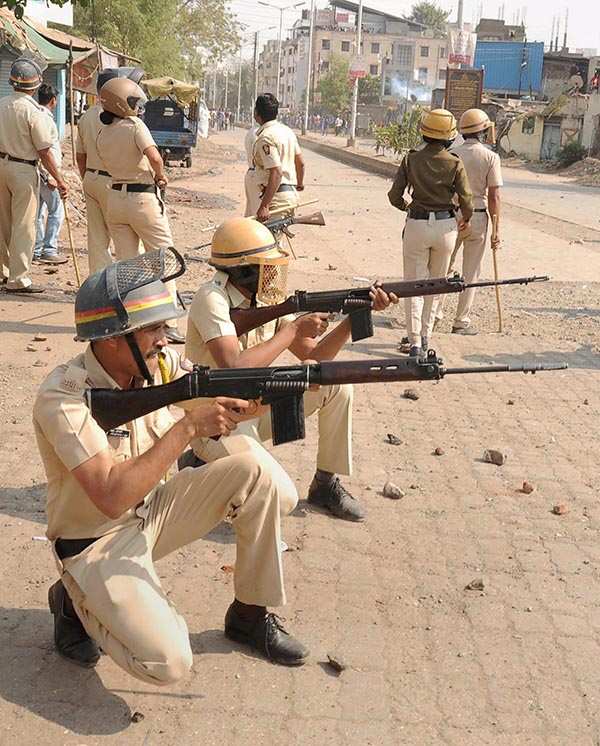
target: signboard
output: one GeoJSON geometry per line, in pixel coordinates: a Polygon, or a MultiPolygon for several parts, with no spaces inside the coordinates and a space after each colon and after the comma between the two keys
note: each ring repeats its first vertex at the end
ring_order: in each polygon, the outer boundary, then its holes
{"type": "Polygon", "coordinates": [[[349,73],[349,77],[353,80],[359,78],[366,78],[368,71],[368,62],[366,56],[362,55],[356,55],[352,60],[350,64],[349,73]]]}
{"type": "Polygon", "coordinates": [[[448,34],[448,64],[460,64],[468,66],[472,66],[475,53],[476,41],[476,34],[467,31],[456,29],[449,29],[448,34]]]}
{"type": "Polygon", "coordinates": [[[461,70],[448,68],[447,73],[445,95],[445,108],[452,112],[457,120],[467,109],[474,108],[480,108],[481,104],[483,87],[483,70],[461,70]]]}

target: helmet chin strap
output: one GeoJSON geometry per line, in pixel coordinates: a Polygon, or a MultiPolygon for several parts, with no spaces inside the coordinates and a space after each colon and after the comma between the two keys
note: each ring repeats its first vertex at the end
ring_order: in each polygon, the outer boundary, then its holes
{"type": "Polygon", "coordinates": [[[154,383],[154,379],[149,370],[136,340],[133,332],[129,332],[125,337],[134,359],[142,376],[150,386],[154,383]]]}

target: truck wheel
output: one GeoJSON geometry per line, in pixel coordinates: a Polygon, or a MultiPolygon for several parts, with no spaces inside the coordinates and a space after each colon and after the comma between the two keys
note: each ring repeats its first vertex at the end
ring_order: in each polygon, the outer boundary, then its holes
{"type": "Polygon", "coordinates": [[[192,164],[192,158],[191,156],[187,156],[185,160],[185,167],[187,168],[191,168],[192,164]]]}

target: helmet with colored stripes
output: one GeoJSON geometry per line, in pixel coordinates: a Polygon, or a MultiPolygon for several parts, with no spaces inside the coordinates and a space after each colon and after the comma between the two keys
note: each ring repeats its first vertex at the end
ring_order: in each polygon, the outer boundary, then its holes
{"type": "Polygon", "coordinates": [[[78,291],[75,304],[76,339],[91,341],[129,334],[141,328],[180,317],[185,313],[176,296],[165,283],[181,275],[185,270],[184,260],[173,247],[144,253],[134,258],[117,262],[88,277],[78,291]]]}
{"type": "Polygon", "coordinates": [[[12,64],[10,69],[9,80],[11,86],[17,90],[28,91],[34,91],[38,89],[42,82],[42,69],[39,63],[30,57],[22,56],[15,60],[12,64]]]}

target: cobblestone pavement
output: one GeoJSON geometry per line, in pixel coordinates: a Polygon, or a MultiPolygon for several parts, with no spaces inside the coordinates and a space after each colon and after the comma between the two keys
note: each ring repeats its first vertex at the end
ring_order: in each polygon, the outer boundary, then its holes
{"type": "MultiPolygon", "coordinates": [[[[311,662],[297,671],[272,666],[223,638],[222,617],[232,595],[231,575],[220,569],[236,560],[232,532],[225,523],[204,540],[176,553],[159,564],[159,573],[173,601],[188,620],[195,657],[193,674],[180,684],[157,690],[128,678],[107,658],[93,671],[81,671],[60,660],[53,651],[45,593],[55,574],[44,532],[44,479],[32,438],[29,409],[37,384],[53,364],[80,349],[71,338],[71,297],[57,292],[42,300],[0,299],[5,357],[0,379],[2,432],[0,506],[3,587],[0,623],[0,744],[128,744],[172,746],[239,744],[410,744],[583,746],[599,744],[600,531],[598,426],[600,405],[597,311],[578,308],[572,298],[599,269],[600,257],[587,245],[570,247],[568,236],[549,241],[549,227],[532,226],[506,215],[507,246],[502,264],[514,274],[548,269],[556,281],[541,297],[534,288],[503,295],[509,325],[504,335],[494,334],[493,301],[481,295],[483,333],[472,339],[438,333],[434,345],[451,366],[493,362],[568,361],[571,370],[537,375],[458,376],[416,385],[418,402],[402,398],[403,385],[357,386],[354,422],[355,474],[345,482],[369,510],[363,525],[347,524],[310,510],[304,502],[284,523],[284,537],[291,550],[284,555],[289,604],[282,612],[290,629],[311,647],[311,662]],[[563,308],[565,318],[529,320],[518,315],[526,297],[529,308],[563,308]],[[588,314],[590,342],[581,344],[566,315],[588,314]],[[509,457],[502,468],[482,461],[485,448],[505,450],[509,457]],[[381,488],[389,478],[407,493],[399,502],[382,497],[381,488]],[[325,664],[328,652],[346,663],[339,677],[325,664]],[[465,590],[474,579],[483,581],[481,590],[465,590]],[[525,480],[536,488],[530,495],[520,491],[525,480]],[[564,516],[551,513],[558,503],[567,507],[564,516]],[[390,445],[387,433],[398,435],[401,445],[390,445]],[[31,343],[36,329],[49,339],[31,343]],[[135,711],[145,717],[132,724],[135,711]]],[[[297,229],[294,287],[343,287],[354,277],[399,276],[399,219],[385,201],[386,182],[308,154],[309,179],[329,221],[326,229],[297,229]]],[[[315,462],[315,422],[309,421],[307,440],[276,450],[304,497],[315,462]]],[[[378,318],[375,338],[350,346],[343,356],[375,358],[395,354],[402,310],[378,318]]],[[[242,161],[231,156],[215,176],[192,176],[180,184],[215,194],[241,195],[242,161]]],[[[225,209],[208,212],[178,205],[172,218],[182,248],[202,242],[201,226],[226,214],[225,209]]],[[[241,144],[240,134],[227,134],[220,139],[235,154],[241,144]]],[[[187,280],[189,290],[207,270],[195,263],[187,280]]]]}

